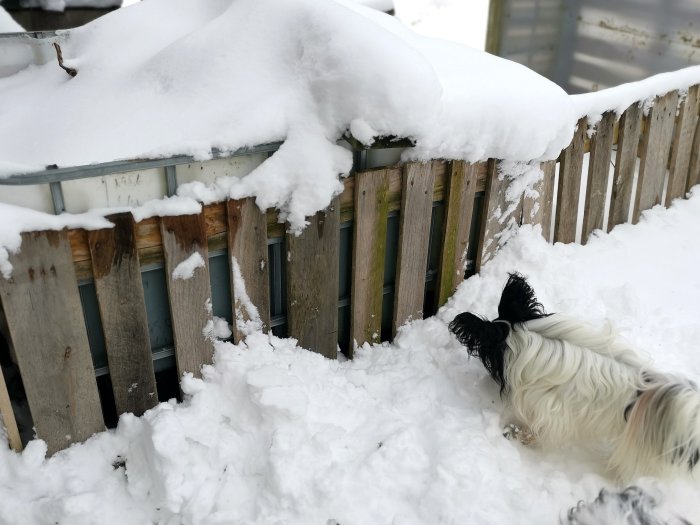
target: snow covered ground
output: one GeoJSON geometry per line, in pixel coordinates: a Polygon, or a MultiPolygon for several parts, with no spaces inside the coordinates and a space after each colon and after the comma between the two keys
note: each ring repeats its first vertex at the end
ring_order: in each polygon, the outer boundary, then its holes
{"type": "MultiPolygon", "coordinates": [[[[185,403],[162,403],[141,418],[124,415],[115,431],[105,432],[44,461],[44,442],[34,440],[20,456],[0,446],[0,523],[203,524],[260,523],[339,524],[458,524],[553,523],[580,500],[592,500],[601,488],[615,486],[605,476],[603,459],[583,450],[530,450],[501,436],[503,406],[496,387],[477,360],[469,360],[445,326],[458,311],[469,310],[493,317],[507,272],[517,270],[528,276],[549,311],[567,312],[596,324],[609,318],[639,350],[651,354],[660,368],[677,371],[700,381],[698,306],[700,275],[696,268],[700,253],[700,192],[696,190],[691,199],[645,213],[639,225],[621,225],[607,235],[594,236],[587,245],[548,245],[531,227],[524,227],[480,273],[466,281],[437,316],[403,327],[394,343],[363,347],[353,361],[335,362],[296,347],[295,342],[254,333],[242,344],[217,343],[215,365],[205,370],[205,380],[184,379],[185,403]]],[[[660,498],[664,510],[700,521],[697,481],[645,479],[638,483],[660,498]]]]}

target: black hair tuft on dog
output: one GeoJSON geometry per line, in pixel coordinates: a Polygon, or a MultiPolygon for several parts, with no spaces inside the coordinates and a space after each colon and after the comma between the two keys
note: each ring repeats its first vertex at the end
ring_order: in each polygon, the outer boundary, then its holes
{"type": "Polygon", "coordinates": [[[498,319],[507,321],[512,324],[519,323],[541,318],[546,317],[551,314],[545,313],[543,305],[537,301],[534,291],[523,275],[515,272],[509,274],[509,278],[504,287],[498,307],[498,319]]]}
{"type": "Polygon", "coordinates": [[[468,312],[464,312],[456,316],[449,326],[450,331],[454,333],[459,341],[466,347],[470,356],[475,356],[480,359],[492,378],[500,385],[500,391],[502,395],[507,387],[505,376],[505,353],[507,349],[506,340],[510,331],[510,326],[504,322],[491,322],[468,312]]]}

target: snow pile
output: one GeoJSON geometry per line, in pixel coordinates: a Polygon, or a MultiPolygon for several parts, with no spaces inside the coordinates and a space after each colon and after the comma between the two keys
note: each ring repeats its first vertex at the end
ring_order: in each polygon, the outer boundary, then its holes
{"type": "Polygon", "coordinates": [[[6,10],[0,5],[0,33],[4,33],[23,32],[24,28],[16,22],[6,10]]]}
{"type": "Polygon", "coordinates": [[[199,252],[195,252],[186,259],[177,265],[172,274],[172,278],[175,280],[187,280],[192,278],[196,269],[199,268],[203,268],[207,265],[199,252]]]}
{"type": "Polygon", "coordinates": [[[589,125],[598,121],[606,111],[612,111],[619,116],[631,105],[637,102],[648,108],[656,96],[661,96],[671,91],[678,90],[683,91],[694,85],[700,84],[700,66],[692,66],[677,71],[658,74],[639,81],[621,85],[596,92],[570,96],[580,117],[589,116],[589,125]]]}
{"type": "MultiPolygon", "coordinates": [[[[696,191],[690,199],[676,201],[668,211],[658,207],[644,213],[640,224],[618,226],[608,235],[593,236],[587,245],[548,245],[536,229],[524,226],[480,273],[466,281],[436,317],[403,326],[393,344],[363,346],[353,361],[336,362],[298,348],[294,341],[253,333],[241,344],[216,343],[215,366],[205,367],[202,381],[186,375],[181,386],[188,397],[183,404],[163,403],[139,418],[124,414],[117,428],[43,461],[44,443],[34,440],[20,456],[0,446],[0,523],[101,523],[107,525],[129,523],[340,523],[346,525],[369,523],[465,523],[469,524],[554,523],[581,500],[593,501],[602,487],[616,489],[604,475],[604,459],[578,449],[532,450],[502,437],[503,409],[497,387],[477,360],[469,360],[445,325],[460,311],[470,310],[493,318],[507,272],[516,270],[527,274],[548,311],[564,312],[598,324],[609,318],[638,349],[650,353],[658,366],[700,380],[698,305],[700,281],[695,262],[700,256],[700,194],[696,191]]],[[[660,511],[678,513],[693,522],[700,520],[697,481],[640,479],[637,483],[660,501],[660,511]]]]}
{"type": "MultiPolygon", "coordinates": [[[[19,165],[36,171],[52,164],[67,166],[122,159],[190,154],[201,160],[211,156],[212,147],[225,151],[285,139],[282,148],[247,177],[226,181],[212,191],[219,198],[255,195],[261,208],[278,207],[295,228],[303,226],[305,217],[326,206],[342,188],[337,175],[350,172],[352,153],[335,143],[348,131],[367,144],[378,134],[412,138],[418,145],[409,152],[410,159],[452,158],[476,161],[491,157],[524,160],[556,157],[572,136],[576,116],[568,96],[558,86],[520,65],[456,44],[416,35],[394,18],[354,3],[316,0],[150,0],[117,11],[59,37],[65,64],[79,71],[73,79],[54,62],[30,67],[0,81],[0,174],[16,173],[19,165]]],[[[190,189],[189,196],[205,189],[190,189]]]]}

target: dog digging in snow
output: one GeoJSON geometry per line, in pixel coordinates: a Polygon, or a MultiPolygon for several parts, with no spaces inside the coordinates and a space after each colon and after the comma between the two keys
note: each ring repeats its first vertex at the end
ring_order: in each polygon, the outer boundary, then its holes
{"type": "Polygon", "coordinates": [[[609,446],[608,468],[619,481],[627,481],[643,475],[661,476],[682,471],[692,471],[700,458],[700,394],[692,381],[655,370],[609,327],[598,330],[570,317],[558,314],[547,314],[524,277],[513,272],[507,280],[498,307],[498,317],[492,322],[467,312],[457,315],[449,327],[471,355],[479,358],[511,406],[517,420],[510,427],[524,444],[536,443],[547,448],[571,444],[609,446]]]}

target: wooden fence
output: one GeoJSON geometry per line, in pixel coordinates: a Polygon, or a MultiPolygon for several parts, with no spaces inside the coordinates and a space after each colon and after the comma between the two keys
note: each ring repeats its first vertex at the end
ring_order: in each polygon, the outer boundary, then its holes
{"type": "MultiPolygon", "coordinates": [[[[360,171],[345,180],[345,190],[329,207],[310,218],[310,225],[298,236],[286,234],[273,209],[263,214],[250,199],[207,205],[199,215],[153,218],[136,223],[129,212],[108,216],[115,228],[94,231],[74,230],[23,233],[21,252],[10,257],[14,269],[10,280],[0,279],[0,298],[37,435],[47,441],[50,454],[105,428],[78,288],[78,280],[94,280],[117,413],[132,412],[138,415],[158,403],[141,278],[141,266],[155,262],[165,265],[178,373],[198,373],[202,365],[212,360],[212,345],[201,332],[213,314],[205,306],[211,295],[208,264],[196,270],[190,280],[173,277],[176,266],[197,252],[206,262],[210,250],[227,249],[231,273],[239,270],[265,327],[270,327],[267,237],[286,237],[288,334],[298,339],[300,345],[331,358],[337,357],[339,234],[341,223],[352,221],[353,230],[350,346],[342,349],[351,358],[355,344],[380,340],[388,214],[398,211],[400,220],[392,321],[393,332],[408,320],[422,318],[432,208],[435,202],[443,202],[444,214],[435,306],[443,304],[466,275],[466,253],[475,253],[475,272],[494,255],[504,228],[523,223],[540,224],[545,239],[568,243],[576,240],[578,227],[584,244],[595,229],[608,230],[620,222],[637,221],[642,211],[684,195],[700,178],[699,92],[695,85],[677,107],[677,91],[658,97],[646,117],[636,103],[619,117],[605,113],[588,139],[586,118],[581,119],[573,140],[557,161],[541,162],[543,177],[536,187],[539,196],[523,198],[514,206],[506,201],[507,177],[499,176],[499,160],[470,164],[460,161],[434,161],[360,171]],[[587,173],[582,170],[585,154],[589,154],[587,173]],[[582,181],[586,181],[586,193],[580,198],[582,181]]],[[[0,374],[0,409],[12,448],[21,449],[15,417],[0,374]]],[[[232,308],[244,317],[251,316],[233,284],[230,291],[232,308]]],[[[243,334],[234,329],[233,341],[239,341],[243,334]]]]}

